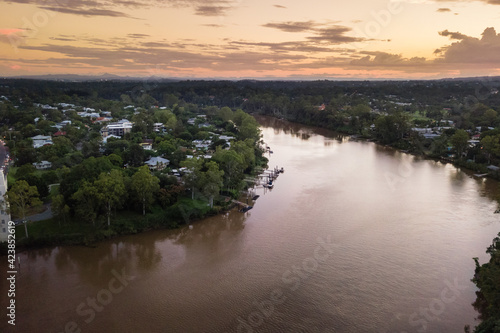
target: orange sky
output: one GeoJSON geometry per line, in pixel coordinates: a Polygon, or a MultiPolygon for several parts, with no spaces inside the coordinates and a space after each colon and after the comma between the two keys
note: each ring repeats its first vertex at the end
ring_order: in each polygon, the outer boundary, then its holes
{"type": "Polygon", "coordinates": [[[500,75],[500,2],[496,0],[454,1],[432,0],[354,0],[349,2],[334,0],[275,0],[119,0],[0,0],[0,76],[51,74],[98,74],[109,73],[120,75],[195,78],[267,78],[316,79],[434,78],[464,76],[500,75]]]}

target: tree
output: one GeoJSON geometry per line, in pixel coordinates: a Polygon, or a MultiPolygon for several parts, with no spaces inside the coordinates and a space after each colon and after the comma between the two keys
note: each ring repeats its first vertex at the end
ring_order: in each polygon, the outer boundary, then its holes
{"type": "MultiPolygon", "coordinates": [[[[63,221],[66,222],[66,218],[68,215],[70,210],[69,206],[65,203],[64,197],[62,194],[58,194],[52,198],[51,207],[53,213],[58,217],[62,217],[63,221]]],[[[58,219],[59,227],[60,225],[60,219],[58,219]]]]}
{"type": "Polygon", "coordinates": [[[480,143],[482,148],[487,155],[488,157],[488,164],[490,164],[491,159],[491,155],[493,154],[497,155],[500,150],[499,137],[497,136],[493,136],[487,135],[482,139],[480,143]]]}
{"type": "MultiPolygon", "coordinates": [[[[39,196],[36,186],[30,186],[27,182],[23,180],[18,180],[12,187],[5,195],[5,197],[10,206],[12,212],[17,215],[21,215],[24,222],[26,218],[26,213],[29,208],[36,207],[40,206],[42,203],[39,196]]],[[[29,237],[26,222],[25,223],[25,229],[26,237],[29,237]]]]}
{"type": "Polygon", "coordinates": [[[220,166],[224,172],[224,185],[228,188],[236,188],[243,178],[243,172],[245,168],[245,161],[242,155],[231,149],[229,150],[225,150],[218,148],[213,156],[213,160],[217,162],[220,166]]]}
{"type": "Polygon", "coordinates": [[[456,150],[458,159],[462,158],[462,155],[466,148],[467,148],[469,137],[468,133],[464,130],[460,129],[455,132],[455,133],[451,138],[450,140],[452,144],[452,145],[456,150]]]}
{"type": "Polygon", "coordinates": [[[110,221],[111,213],[113,208],[119,208],[125,200],[126,191],[123,177],[121,171],[115,169],[108,173],[101,173],[98,180],[95,181],[94,184],[97,189],[98,193],[98,198],[101,203],[104,203],[107,217],[108,228],[110,225],[110,221]]]}
{"type": "Polygon", "coordinates": [[[232,119],[233,115],[233,111],[228,107],[222,107],[218,112],[218,116],[225,122],[226,122],[232,119]]]}
{"type": "Polygon", "coordinates": [[[203,189],[203,194],[209,197],[209,203],[211,208],[213,208],[213,202],[214,196],[218,195],[223,184],[223,179],[224,171],[220,170],[218,165],[215,161],[211,161],[206,164],[208,170],[203,173],[202,179],[203,189]]]}
{"type": "Polygon", "coordinates": [[[480,266],[478,258],[474,258],[476,266],[474,277],[472,280],[479,289],[476,293],[477,298],[473,305],[479,312],[482,320],[481,324],[476,327],[474,333],[492,333],[500,331],[500,285],[498,282],[500,279],[500,233],[494,238],[493,242],[488,248],[486,252],[490,255],[490,260],[480,266]]]}
{"type": "Polygon", "coordinates": [[[77,202],[76,211],[82,218],[90,222],[94,225],[97,217],[97,213],[99,206],[99,194],[97,188],[91,183],[84,181],[80,187],[71,197],[77,202]]]}
{"type": "Polygon", "coordinates": [[[144,149],[138,144],[132,144],[126,153],[126,160],[130,166],[132,166],[136,167],[140,166],[144,163],[145,155],[144,149]]]}
{"type": "Polygon", "coordinates": [[[195,196],[195,191],[200,187],[201,181],[201,169],[203,165],[203,160],[198,158],[191,158],[193,159],[188,159],[182,162],[180,166],[185,167],[188,169],[186,173],[183,177],[184,184],[191,190],[193,200],[195,196]]]}
{"type": "Polygon", "coordinates": [[[138,168],[138,170],[132,177],[131,182],[131,186],[132,190],[136,196],[142,203],[142,208],[143,214],[145,216],[146,208],[153,203],[155,194],[159,189],[159,179],[151,174],[149,170],[148,166],[143,166],[138,168]]]}

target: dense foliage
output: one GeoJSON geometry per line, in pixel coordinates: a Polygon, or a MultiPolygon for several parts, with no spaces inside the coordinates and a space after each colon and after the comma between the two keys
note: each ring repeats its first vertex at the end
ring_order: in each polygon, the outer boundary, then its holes
{"type": "Polygon", "coordinates": [[[480,266],[477,258],[475,258],[476,264],[476,269],[473,281],[479,289],[477,293],[477,299],[474,305],[480,312],[481,314],[482,323],[475,329],[474,333],[493,333],[500,332],[500,234],[494,239],[492,245],[488,248],[487,253],[490,254],[490,261],[480,266]]]}

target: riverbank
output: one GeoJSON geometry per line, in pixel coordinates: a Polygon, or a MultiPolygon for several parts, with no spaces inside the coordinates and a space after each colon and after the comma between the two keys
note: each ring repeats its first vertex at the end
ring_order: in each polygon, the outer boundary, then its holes
{"type": "Polygon", "coordinates": [[[258,116],[271,117],[279,121],[286,121],[295,124],[300,124],[300,125],[316,127],[337,133],[357,141],[373,142],[374,143],[385,147],[389,147],[398,151],[429,160],[436,161],[443,163],[449,163],[457,167],[465,169],[475,174],[480,174],[483,176],[496,180],[500,180],[500,172],[489,170],[487,165],[464,159],[460,160],[446,157],[433,156],[430,152],[425,152],[425,149],[421,146],[412,145],[412,143],[408,140],[401,140],[391,144],[385,144],[379,140],[371,136],[355,134],[351,131],[339,129],[332,129],[325,125],[324,123],[314,124],[313,125],[293,120],[291,120],[281,117],[275,117],[271,115],[260,115],[258,116]]]}
{"type": "MultiPolygon", "coordinates": [[[[234,197],[239,196],[235,193],[225,192],[228,196],[222,195],[211,209],[207,204],[206,200],[200,200],[183,197],[173,205],[165,209],[158,206],[154,207],[152,211],[144,215],[134,211],[119,211],[112,219],[110,226],[106,226],[104,215],[98,216],[96,225],[90,225],[74,217],[68,217],[64,219],[60,217],[52,217],[47,219],[28,222],[28,237],[26,237],[25,226],[21,224],[16,226],[16,244],[18,252],[36,248],[55,246],[87,246],[92,247],[100,242],[121,236],[137,234],[153,230],[173,230],[209,217],[221,214],[225,214],[238,206],[234,201],[234,197]]],[[[7,244],[0,244],[0,255],[7,255],[7,244]]],[[[257,179],[257,175],[252,176],[257,179]]]]}

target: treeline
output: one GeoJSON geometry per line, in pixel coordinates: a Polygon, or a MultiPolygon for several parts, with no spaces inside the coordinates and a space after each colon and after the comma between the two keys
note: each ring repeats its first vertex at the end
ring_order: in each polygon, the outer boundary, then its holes
{"type": "Polygon", "coordinates": [[[107,235],[127,233],[154,227],[165,227],[172,228],[208,214],[219,212],[231,203],[226,198],[237,198],[248,185],[246,178],[267,162],[261,149],[259,125],[254,118],[241,110],[233,110],[228,107],[202,107],[177,101],[169,108],[123,108],[123,101],[113,101],[120,105],[120,112],[115,118],[126,117],[134,122],[131,132],[119,138],[112,138],[103,143],[99,130],[103,125],[78,116],[74,111],[47,110],[29,106],[16,108],[14,103],[3,103],[0,107],[13,113],[10,126],[3,133],[16,167],[12,169],[11,175],[15,180],[7,194],[13,214],[20,218],[25,216],[31,201],[39,198],[50,203],[56,219],[60,224],[73,223],[89,225],[107,235]],[[53,144],[34,149],[30,136],[41,134],[54,134],[53,124],[63,119],[68,119],[73,122],[63,128],[67,135],[53,138],[53,144]],[[148,158],[161,156],[170,160],[168,168],[151,170],[144,163],[148,158]],[[115,217],[130,212],[136,212],[144,217],[133,221],[114,224],[115,217]],[[51,170],[37,170],[32,164],[43,159],[51,162],[51,170]],[[29,204],[21,208],[13,202],[20,199],[15,193],[31,193],[24,200],[29,204]],[[195,140],[212,143],[201,151],[196,148],[195,140]],[[140,144],[147,140],[153,145],[154,150],[145,150],[140,144]],[[34,122],[35,117],[48,121],[47,129],[40,121],[34,122]],[[49,184],[57,184],[55,194],[49,191],[49,184]],[[161,130],[152,130],[155,123],[163,125],[161,130]],[[53,119],[55,111],[61,112],[61,118],[53,119]],[[227,139],[217,139],[223,136],[227,139]]]}
{"type": "Polygon", "coordinates": [[[489,262],[479,265],[478,258],[474,258],[476,265],[475,273],[473,281],[479,289],[476,293],[477,297],[474,306],[480,313],[481,324],[476,327],[474,333],[494,333],[500,331],[500,234],[496,237],[486,251],[490,256],[489,262]]]}

